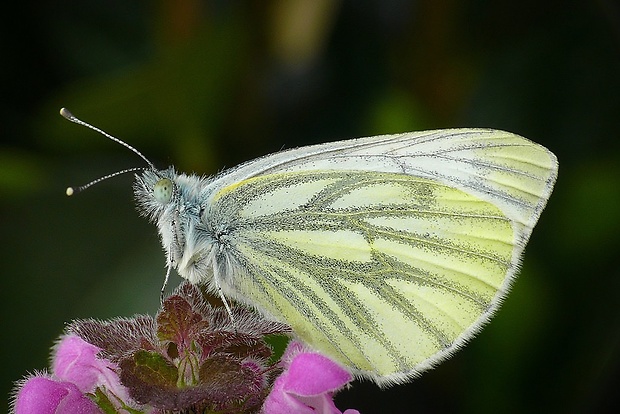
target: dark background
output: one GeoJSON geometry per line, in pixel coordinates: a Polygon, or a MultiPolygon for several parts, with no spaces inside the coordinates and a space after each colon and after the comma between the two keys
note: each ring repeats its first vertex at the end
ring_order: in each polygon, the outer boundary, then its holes
{"type": "Polygon", "coordinates": [[[1,17],[0,111],[1,359],[1,412],[13,383],[28,372],[48,366],[49,347],[72,318],[127,316],[155,311],[164,274],[164,254],[160,250],[156,229],[135,213],[129,175],[113,179],[70,199],[63,194],[66,185],[78,185],[119,169],[144,165],[129,151],[59,117],[60,106],[134,145],[161,167],[173,164],[183,171],[208,174],[280,148],[374,134],[449,127],[493,127],[521,134],[552,149],[561,161],[557,186],[528,246],[521,275],[497,317],[474,341],[450,360],[407,385],[380,391],[373,384],[355,384],[336,399],[340,409],[357,408],[363,413],[398,412],[434,413],[451,412],[607,412],[619,406],[620,354],[619,270],[620,208],[620,8],[615,1],[476,1],[390,0],[360,1],[150,1],[68,1],[6,2],[1,17]]]}

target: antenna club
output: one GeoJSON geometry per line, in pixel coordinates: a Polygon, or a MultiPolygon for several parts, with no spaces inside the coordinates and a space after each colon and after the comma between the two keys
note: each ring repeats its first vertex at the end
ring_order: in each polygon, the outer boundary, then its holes
{"type": "Polygon", "coordinates": [[[67,187],[66,191],[66,195],[68,196],[72,196],[75,192],[74,188],[72,187],[67,187]]]}
{"type": "Polygon", "coordinates": [[[63,108],[60,109],[60,115],[67,119],[68,120],[73,121],[71,120],[75,119],[74,115],[67,109],[63,107],[63,108]]]}

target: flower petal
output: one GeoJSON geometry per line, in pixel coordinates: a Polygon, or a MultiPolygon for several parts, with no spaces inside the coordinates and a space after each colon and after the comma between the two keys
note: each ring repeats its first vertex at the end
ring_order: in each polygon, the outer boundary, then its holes
{"type": "Polygon", "coordinates": [[[75,335],[67,335],[62,338],[55,348],[52,365],[52,372],[58,379],[74,383],[82,392],[87,393],[94,392],[95,388],[102,386],[114,393],[115,395],[123,400],[127,400],[128,394],[126,388],[121,385],[118,375],[116,373],[117,365],[105,359],[96,357],[100,350],[100,348],[87,342],[75,335]]]}
{"type": "Polygon", "coordinates": [[[292,413],[301,414],[316,414],[314,409],[302,402],[294,396],[284,391],[284,387],[286,380],[286,372],[276,379],[271,392],[268,396],[263,406],[262,414],[288,414],[292,413]]]}
{"type": "Polygon", "coordinates": [[[79,390],[77,386],[69,382],[62,382],[43,377],[32,377],[23,384],[16,397],[14,409],[16,414],[56,414],[69,413],[92,414],[101,414],[101,412],[94,402],[87,397],[79,390]]]}
{"type": "MultiPolygon", "coordinates": [[[[303,345],[297,342],[292,342],[284,353],[282,360],[286,367],[284,373],[276,379],[272,391],[267,398],[263,407],[263,414],[307,413],[318,414],[341,414],[332,399],[333,393],[341,388],[352,380],[352,375],[336,363],[323,355],[305,350],[303,345]]],[[[355,410],[347,410],[347,414],[360,414],[355,410]]]]}
{"type": "Polygon", "coordinates": [[[336,391],[352,380],[351,374],[336,363],[321,354],[315,353],[301,353],[293,360],[289,366],[285,390],[299,395],[306,396],[318,395],[323,393],[336,391]]]}

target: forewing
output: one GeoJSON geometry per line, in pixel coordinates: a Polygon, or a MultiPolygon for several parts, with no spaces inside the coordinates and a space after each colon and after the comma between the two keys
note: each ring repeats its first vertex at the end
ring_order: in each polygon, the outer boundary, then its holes
{"type": "Polygon", "coordinates": [[[280,152],[248,162],[226,173],[214,182],[214,188],[222,189],[234,183],[265,174],[284,172],[317,170],[362,171],[374,171],[400,173],[429,178],[473,194],[498,206],[509,218],[522,227],[518,229],[525,242],[550,196],[557,174],[558,164],[555,155],[544,147],[522,137],[505,131],[485,129],[447,129],[368,137],[303,147],[280,152]]]}

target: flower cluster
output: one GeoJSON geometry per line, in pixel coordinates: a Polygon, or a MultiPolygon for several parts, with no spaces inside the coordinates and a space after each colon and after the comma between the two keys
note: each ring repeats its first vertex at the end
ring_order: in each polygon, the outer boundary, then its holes
{"type": "MultiPolygon", "coordinates": [[[[232,307],[232,318],[221,304],[212,303],[193,285],[184,283],[164,301],[156,317],[144,316],[107,321],[79,320],[71,323],[53,351],[51,373],[38,372],[19,382],[13,401],[14,414],[107,413],[261,413],[265,414],[298,413],[341,414],[332,401],[333,394],[351,381],[351,374],[324,356],[306,349],[299,342],[291,342],[280,361],[274,361],[271,349],[264,336],[289,334],[289,326],[262,318],[258,314],[240,306],[232,307]]],[[[346,410],[345,414],[356,414],[357,410],[346,410]]]]}

